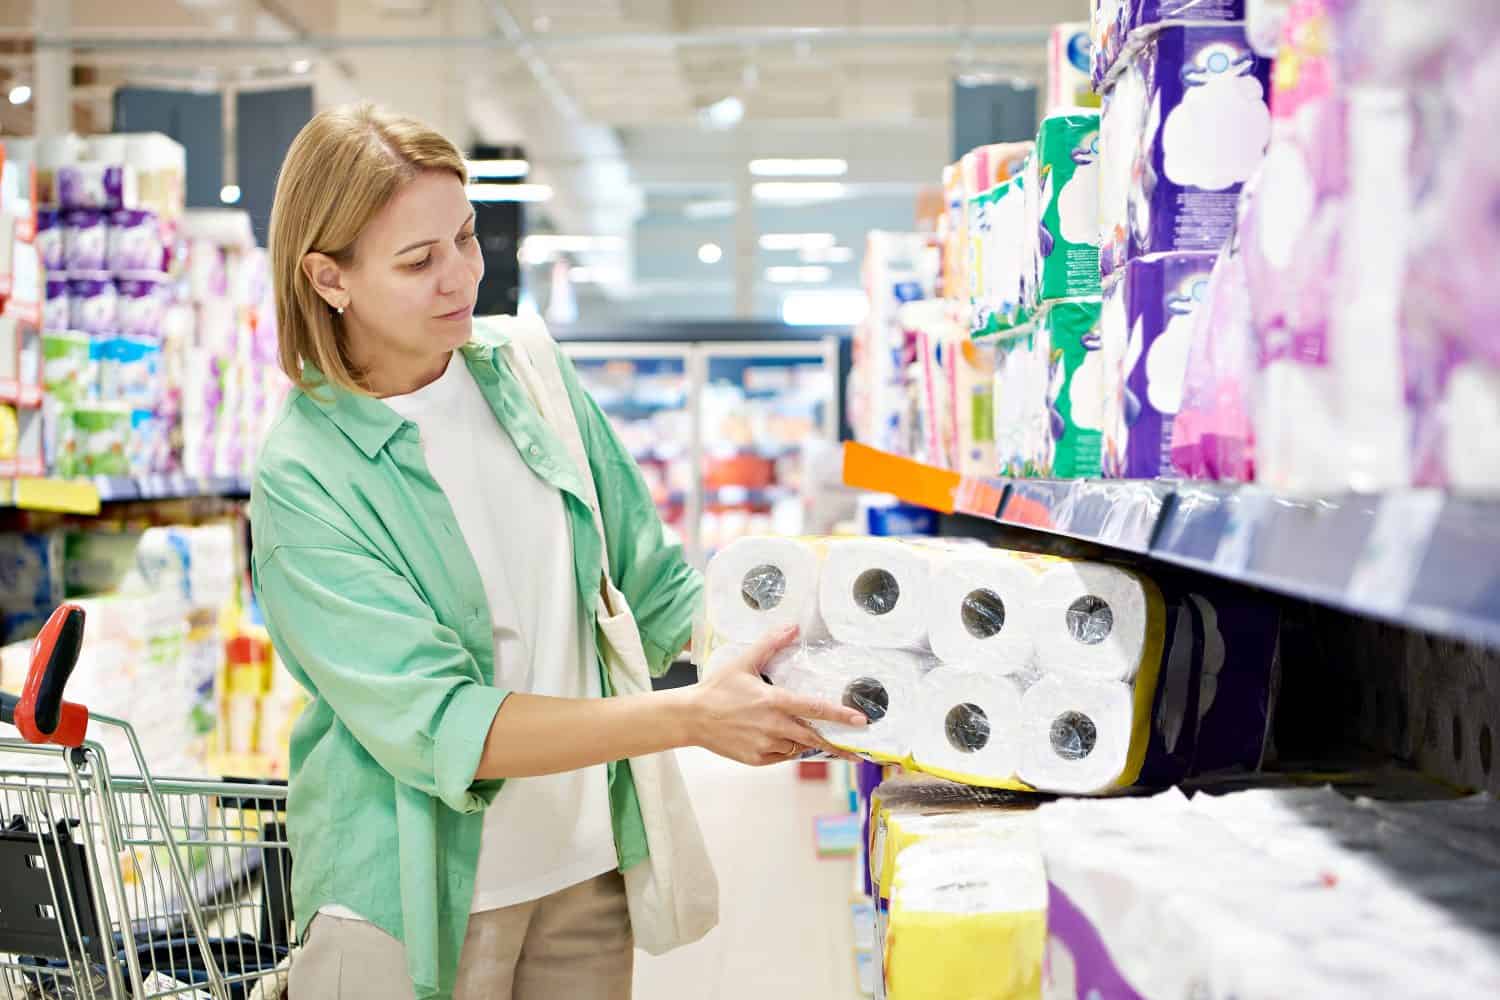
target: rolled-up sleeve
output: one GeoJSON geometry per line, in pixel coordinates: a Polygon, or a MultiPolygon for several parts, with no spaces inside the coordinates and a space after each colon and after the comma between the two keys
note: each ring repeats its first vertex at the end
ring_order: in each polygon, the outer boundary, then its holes
{"type": "Polygon", "coordinates": [[[458,812],[476,812],[490,805],[502,782],[474,780],[492,721],[509,692],[483,682],[479,667],[455,633],[440,622],[406,579],[370,554],[335,546],[285,545],[257,557],[255,586],[273,642],[289,668],[305,676],[312,688],[375,761],[396,780],[438,798],[458,812]]]}
{"type": "Polygon", "coordinates": [[[579,382],[571,361],[559,350],[559,363],[588,453],[600,505],[612,578],[631,606],[653,674],[660,676],[687,646],[702,599],[701,575],[688,564],[681,545],[670,540],[656,509],[655,502],[632,456],[617,436],[604,413],[579,382]]]}

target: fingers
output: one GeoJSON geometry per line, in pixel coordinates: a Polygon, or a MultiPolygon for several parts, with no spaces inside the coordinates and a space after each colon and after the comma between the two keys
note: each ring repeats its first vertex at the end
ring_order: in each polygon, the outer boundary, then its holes
{"type": "Polygon", "coordinates": [[[802,719],[832,722],[849,726],[862,727],[867,725],[869,721],[863,712],[824,701],[782,691],[779,706],[783,710],[802,719]]]}
{"type": "Polygon", "coordinates": [[[743,671],[757,675],[763,672],[766,664],[778,654],[796,642],[801,630],[795,625],[767,633],[751,648],[738,665],[743,671]]]}

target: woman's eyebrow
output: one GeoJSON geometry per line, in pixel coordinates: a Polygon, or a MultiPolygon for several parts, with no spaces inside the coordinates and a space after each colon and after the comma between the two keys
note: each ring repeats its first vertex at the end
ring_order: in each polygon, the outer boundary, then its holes
{"type": "Polygon", "coordinates": [[[429,239],[413,243],[395,252],[393,256],[399,256],[419,248],[435,244],[440,241],[436,239],[429,239]]]}

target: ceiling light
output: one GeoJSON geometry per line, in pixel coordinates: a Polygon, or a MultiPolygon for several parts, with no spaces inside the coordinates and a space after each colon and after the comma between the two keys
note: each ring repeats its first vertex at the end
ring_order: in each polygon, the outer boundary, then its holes
{"type": "Polygon", "coordinates": [[[483,203],[494,202],[545,202],[552,198],[553,190],[550,186],[542,184],[469,184],[466,190],[470,201],[483,203]]]}
{"type": "Polygon", "coordinates": [[[707,128],[719,130],[726,130],[734,128],[743,120],[745,112],[744,103],[737,97],[730,96],[699,110],[700,123],[707,128]]]}
{"type": "Polygon", "coordinates": [[[11,88],[8,95],[10,103],[14,105],[21,105],[26,103],[32,98],[32,87],[22,84],[11,88]]]}
{"type": "Polygon", "coordinates": [[[228,204],[237,204],[240,200],[242,192],[239,186],[235,184],[227,184],[222,187],[219,195],[221,203],[228,204]]]}
{"type": "Polygon", "coordinates": [[[715,243],[709,242],[701,245],[698,250],[698,259],[705,264],[716,264],[722,259],[723,255],[722,247],[715,243]]]}
{"type": "Polygon", "coordinates": [[[294,74],[302,75],[308,73],[312,67],[312,61],[305,59],[295,60],[291,65],[291,69],[294,74]]]}
{"type": "Polygon", "coordinates": [[[840,177],[848,173],[848,164],[846,160],[833,158],[773,158],[751,160],[749,164],[750,173],[755,176],[766,177],[840,177]]]}
{"type": "Polygon", "coordinates": [[[842,198],[846,192],[845,184],[836,182],[760,182],[752,185],[752,195],[758,201],[788,204],[805,204],[842,198]]]}
{"type": "Polygon", "coordinates": [[[466,160],[465,164],[470,180],[484,178],[523,178],[529,173],[529,162],[524,159],[480,159],[478,160],[466,160]]]}
{"type": "Polygon", "coordinates": [[[784,324],[794,326],[856,326],[864,320],[869,304],[866,296],[862,291],[848,290],[822,290],[814,291],[789,292],[783,299],[781,313],[784,324]]]}
{"type": "Polygon", "coordinates": [[[759,239],[759,245],[762,250],[771,251],[790,251],[831,247],[838,241],[833,233],[765,233],[759,239]]]}
{"type": "Polygon", "coordinates": [[[624,281],[624,272],[617,269],[575,265],[568,269],[568,279],[575,284],[618,284],[624,281]]]}
{"type": "Polygon", "coordinates": [[[831,269],[825,266],[775,266],[766,268],[765,275],[767,280],[773,283],[784,284],[804,283],[809,284],[822,283],[831,280],[832,274],[831,269]]]}
{"type": "Polygon", "coordinates": [[[697,201],[688,203],[683,209],[684,216],[690,219],[699,220],[730,217],[736,213],[736,202],[729,199],[714,199],[697,201]]]}
{"type": "Polygon", "coordinates": [[[852,262],[854,255],[853,248],[842,246],[813,246],[801,248],[800,258],[804,263],[821,264],[839,264],[852,262]]]}
{"type": "Polygon", "coordinates": [[[561,252],[578,253],[594,251],[624,249],[625,239],[619,236],[556,234],[534,234],[525,237],[522,242],[522,247],[530,251],[557,253],[561,252]]]}

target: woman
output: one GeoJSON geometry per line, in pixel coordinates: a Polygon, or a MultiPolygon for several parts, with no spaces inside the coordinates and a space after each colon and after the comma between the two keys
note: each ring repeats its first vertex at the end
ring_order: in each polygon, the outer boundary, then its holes
{"type": "Polygon", "coordinates": [[[278,181],[270,238],[281,364],[297,386],[264,447],[252,501],[255,582],[271,634],[285,665],[314,698],[294,731],[288,815],[295,910],[306,931],[290,985],[298,1000],[434,997],[613,998],[630,996],[632,939],[621,873],[648,855],[628,758],[693,744],[752,765],[788,759],[822,743],[803,718],[862,723],[859,713],[790,696],[761,682],[758,670],[795,636],[771,635],[739,663],[691,689],[606,698],[593,611],[604,565],[630,604],[652,667],[660,672],[687,645],[702,583],[664,533],[639,472],[566,362],[560,366],[590,465],[579,471],[493,343],[506,334],[471,317],[483,269],[461,156],[451,143],[416,121],[364,106],[320,113],[293,142],[278,181]],[[591,475],[600,500],[605,552],[579,488],[577,474],[591,475]]]}

